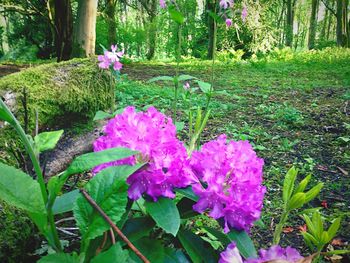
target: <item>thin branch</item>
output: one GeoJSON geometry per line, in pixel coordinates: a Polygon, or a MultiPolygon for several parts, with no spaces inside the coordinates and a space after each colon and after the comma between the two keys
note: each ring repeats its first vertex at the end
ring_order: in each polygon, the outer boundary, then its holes
{"type": "Polygon", "coordinates": [[[337,16],[336,12],[334,11],[332,7],[329,6],[325,0],[321,0],[325,7],[335,16],[337,16]]]}
{"type": "Polygon", "coordinates": [[[81,189],[80,191],[86,199],[91,205],[94,209],[98,211],[98,212],[111,227],[121,238],[129,247],[142,261],[146,263],[150,263],[150,261],[137,249],[121,231],[105,213],[91,197],[84,189],[81,189]]]}

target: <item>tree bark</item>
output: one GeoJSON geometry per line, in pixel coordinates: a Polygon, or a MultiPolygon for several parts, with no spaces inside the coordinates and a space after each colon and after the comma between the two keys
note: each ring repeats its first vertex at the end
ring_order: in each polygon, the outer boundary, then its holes
{"type": "MultiPolygon", "coordinates": [[[[0,15],[0,27],[4,28],[3,29],[2,33],[1,46],[2,51],[5,53],[9,51],[9,45],[7,35],[8,26],[5,15],[4,16],[1,12],[0,15]]],[[[1,11],[3,11],[1,7],[0,10],[1,11]]]]}
{"type": "Polygon", "coordinates": [[[57,62],[64,60],[69,60],[71,56],[73,44],[73,24],[71,4],[70,0],[55,0],[55,29],[56,33],[55,40],[56,53],[57,57],[57,62]]]}
{"type": "Polygon", "coordinates": [[[310,21],[309,32],[308,43],[308,47],[309,49],[313,49],[315,47],[315,43],[317,24],[317,8],[319,3],[318,0],[312,0],[312,4],[310,21]]]}
{"type": "Polygon", "coordinates": [[[74,47],[74,55],[80,57],[87,57],[95,54],[96,29],[96,21],[98,0],[79,0],[77,18],[75,26],[74,47]]]}
{"type": "Polygon", "coordinates": [[[158,1],[156,0],[151,0],[151,2],[147,12],[148,13],[149,23],[148,42],[148,48],[147,59],[150,60],[154,57],[156,48],[157,30],[157,25],[156,21],[157,15],[157,9],[158,1]]]}
{"type": "Polygon", "coordinates": [[[116,36],[117,32],[117,26],[115,16],[116,10],[116,6],[117,0],[106,0],[106,10],[108,29],[108,43],[109,45],[113,45],[116,44],[117,40],[116,36]]]}
{"type": "Polygon", "coordinates": [[[337,45],[339,46],[343,46],[343,10],[343,3],[342,5],[343,0],[337,0],[337,8],[336,12],[337,20],[336,33],[337,45]]]}
{"type": "Polygon", "coordinates": [[[291,47],[292,47],[293,41],[293,7],[292,0],[287,0],[287,7],[286,24],[286,43],[285,41],[286,46],[291,47]]]}

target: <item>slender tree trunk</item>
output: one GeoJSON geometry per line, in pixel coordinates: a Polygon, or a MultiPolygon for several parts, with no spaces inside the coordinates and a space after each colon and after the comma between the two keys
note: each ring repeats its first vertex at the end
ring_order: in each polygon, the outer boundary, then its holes
{"type": "Polygon", "coordinates": [[[344,13],[342,14],[343,20],[343,32],[344,30],[343,37],[343,46],[346,47],[350,47],[350,27],[349,29],[350,20],[348,20],[348,8],[349,0],[343,0],[342,12],[344,13]]]}
{"type": "MultiPolygon", "coordinates": [[[[326,39],[329,40],[330,36],[331,29],[333,22],[333,15],[330,11],[329,13],[328,24],[327,28],[326,39]]],[[[333,2],[331,2],[331,5],[330,3],[332,10],[334,7],[333,2]]]]}
{"type": "Polygon", "coordinates": [[[344,5],[342,4],[343,0],[337,0],[337,12],[336,10],[337,18],[336,35],[337,41],[337,45],[339,46],[343,46],[343,11],[342,13],[343,9],[342,6],[344,5]]]}
{"type": "Polygon", "coordinates": [[[293,41],[293,7],[292,0],[287,0],[287,7],[286,24],[286,40],[285,42],[286,46],[292,47],[293,41]]]}
{"type": "Polygon", "coordinates": [[[98,0],[79,0],[78,9],[77,19],[75,27],[74,48],[74,55],[79,57],[83,57],[90,56],[95,54],[96,29],[96,22],[97,8],[98,0]]]}
{"type": "Polygon", "coordinates": [[[326,38],[326,30],[328,23],[329,15],[329,11],[326,7],[323,23],[322,28],[320,34],[320,39],[325,40],[326,38]]]}
{"type": "Polygon", "coordinates": [[[117,28],[115,15],[116,11],[116,0],[106,0],[106,13],[107,17],[108,33],[108,44],[110,45],[114,45],[117,41],[116,36],[117,32],[117,28]]]}
{"type": "MultiPolygon", "coordinates": [[[[0,27],[4,28],[3,29],[1,43],[1,48],[4,53],[8,52],[9,51],[9,47],[7,35],[7,23],[6,18],[4,14],[0,13],[0,27]]],[[[0,10],[1,11],[2,11],[1,7],[0,10]]]]}
{"type": "Polygon", "coordinates": [[[71,56],[73,44],[73,25],[72,12],[70,0],[55,0],[55,27],[56,31],[55,42],[57,61],[58,62],[65,60],[69,60],[71,56]]]}
{"type": "Polygon", "coordinates": [[[156,17],[157,11],[157,4],[158,4],[157,0],[152,0],[150,8],[150,11],[148,12],[149,18],[149,23],[148,42],[148,48],[147,59],[150,60],[154,57],[156,48],[157,30],[157,15],[156,17]]]}
{"type": "MultiPolygon", "coordinates": [[[[207,16],[208,34],[208,52],[207,57],[208,59],[212,59],[213,58],[215,42],[215,27],[216,27],[214,19],[209,15],[207,13],[206,18],[207,16]]],[[[216,0],[207,0],[206,3],[206,10],[210,11],[214,13],[215,13],[216,5],[216,0]]]]}
{"type": "Polygon", "coordinates": [[[311,13],[309,30],[308,43],[308,47],[309,49],[313,49],[315,46],[315,41],[317,25],[317,12],[318,0],[312,0],[312,4],[311,13]]]}

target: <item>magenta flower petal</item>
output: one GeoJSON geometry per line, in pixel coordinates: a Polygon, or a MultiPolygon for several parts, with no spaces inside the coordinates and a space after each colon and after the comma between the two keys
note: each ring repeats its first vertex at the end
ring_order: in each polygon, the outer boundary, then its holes
{"type": "Polygon", "coordinates": [[[293,263],[303,258],[297,250],[291,247],[283,248],[277,245],[275,245],[266,250],[264,249],[260,249],[259,254],[259,258],[250,258],[245,261],[245,263],[261,263],[265,262],[278,260],[282,260],[293,263]]]}
{"type": "Polygon", "coordinates": [[[155,201],[161,196],[172,198],[176,197],[172,189],[187,187],[197,180],[190,167],[187,152],[185,146],[176,137],[176,128],[171,119],[151,107],[145,112],[136,112],[135,107],[127,107],[122,114],[117,115],[107,123],[104,129],[105,135],[97,139],[94,143],[94,151],[99,151],[114,147],[126,147],[140,152],[140,155],[136,157],[130,157],[123,160],[112,162],[95,167],[93,172],[96,173],[110,166],[126,164],[131,165],[138,163],[148,162],[148,166],[128,177],[127,182],[130,186],[128,192],[129,198],[136,200],[144,194],[150,195],[155,201]]]}
{"type": "Polygon", "coordinates": [[[198,203],[193,206],[193,209],[200,213],[209,210],[209,215],[216,219],[223,218],[225,223],[225,232],[229,232],[229,228],[234,228],[238,230],[244,230],[248,231],[255,221],[260,217],[265,189],[262,185],[263,160],[258,157],[248,141],[232,141],[226,144],[226,135],[220,135],[217,140],[211,141],[203,145],[200,151],[193,152],[191,159],[191,166],[198,179],[204,183],[204,188],[200,182],[193,186],[193,190],[199,197],[198,203]]]}
{"type": "Polygon", "coordinates": [[[220,255],[219,263],[243,263],[242,258],[234,242],[233,242],[229,244],[225,251],[223,251],[220,255]]]}

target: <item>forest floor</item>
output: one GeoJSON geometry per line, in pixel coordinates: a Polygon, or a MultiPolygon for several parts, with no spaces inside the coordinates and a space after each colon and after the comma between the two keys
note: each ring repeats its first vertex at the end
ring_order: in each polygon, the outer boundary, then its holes
{"type": "MultiPolygon", "coordinates": [[[[329,62],[310,61],[302,63],[297,62],[242,63],[236,65],[221,63],[216,66],[214,88],[221,93],[216,95],[211,103],[212,115],[202,138],[202,142],[216,138],[219,134],[226,133],[229,139],[248,140],[252,143],[259,156],[265,159],[264,176],[264,183],[267,189],[262,218],[265,225],[263,229],[256,227],[253,234],[263,246],[269,245],[272,239],[272,230],[278,221],[282,210],[281,191],[285,173],[293,164],[300,169],[298,181],[310,173],[313,175],[311,186],[320,181],[326,183],[320,196],[303,208],[322,207],[322,213],[328,222],[338,216],[342,216],[342,227],[333,248],[346,248],[350,242],[350,74],[349,61],[340,60],[329,62]]],[[[152,105],[170,114],[173,92],[171,86],[160,83],[152,84],[146,83],[150,78],[163,75],[175,75],[175,64],[159,63],[134,63],[126,65],[122,72],[127,75],[126,79],[118,84],[117,97],[117,106],[121,108],[131,104],[141,108],[152,105]]],[[[290,218],[282,236],[282,244],[297,247],[306,252],[300,232],[300,227],[304,224],[299,214],[294,213],[290,218]]],[[[189,74],[205,81],[210,81],[211,71],[209,62],[184,63],[181,66],[181,74],[189,74]]],[[[180,97],[176,121],[186,121],[185,110],[188,105],[180,97]]],[[[205,106],[205,96],[199,93],[193,96],[193,105],[205,106]]],[[[183,130],[179,136],[186,141],[187,137],[183,130]]],[[[195,226],[200,232],[201,226],[195,226]]]]}

